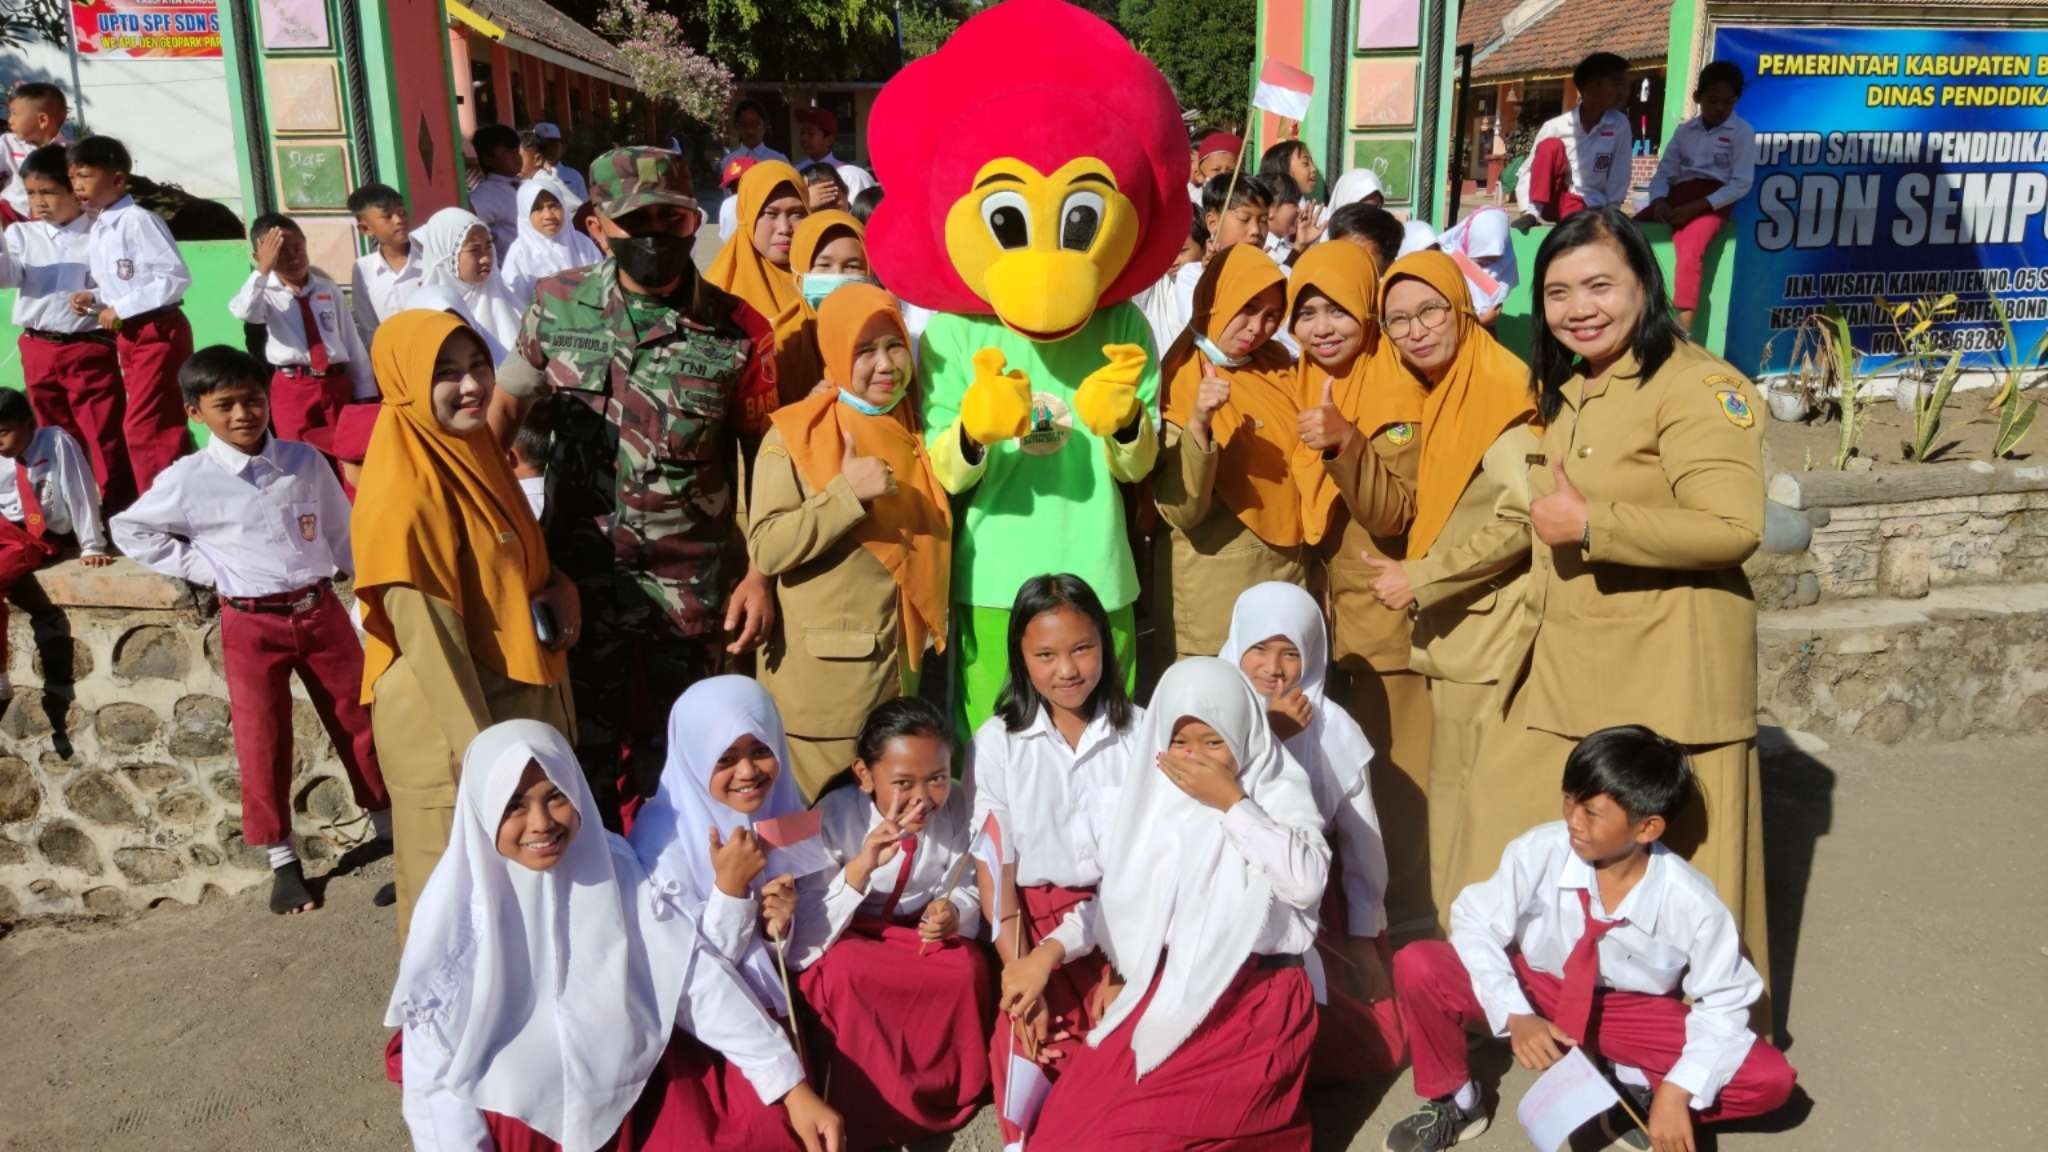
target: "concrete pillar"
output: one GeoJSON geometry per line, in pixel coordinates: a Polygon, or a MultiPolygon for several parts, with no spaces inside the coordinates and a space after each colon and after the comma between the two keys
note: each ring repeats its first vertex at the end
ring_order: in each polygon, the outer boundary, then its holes
{"type": "Polygon", "coordinates": [[[460,28],[449,28],[448,33],[450,48],[450,74],[457,98],[458,127],[465,144],[477,128],[470,49],[465,32],[460,28]]]}
{"type": "Polygon", "coordinates": [[[517,127],[515,106],[511,81],[512,62],[510,54],[502,43],[494,40],[490,47],[491,73],[494,99],[501,122],[517,127]]]}

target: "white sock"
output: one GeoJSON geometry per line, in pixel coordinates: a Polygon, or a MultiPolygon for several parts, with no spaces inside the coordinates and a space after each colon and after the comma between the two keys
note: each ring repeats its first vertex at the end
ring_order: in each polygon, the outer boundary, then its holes
{"type": "Polygon", "coordinates": [[[373,832],[373,839],[390,841],[393,836],[391,811],[388,809],[370,812],[369,817],[373,832]]]}
{"type": "Polygon", "coordinates": [[[290,844],[288,842],[270,846],[266,849],[268,856],[270,867],[275,870],[295,862],[298,858],[290,844]]]}
{"type": "Polygon", "coordinates": [[[1480,1095],[1475,1082],[1468,1080],[1457,1091],[1452,1098],[1454,1104],[1461,1112],[1469,1114],[1475,1112],[1480,1106],[1480,1095]]]}
{"type": "Polygon", "coordinates": [[[1618,1063],[1614,1063],[1613,1068],[1616,1079],[1627,1085],[1649,1088],[1650,1084],[1645,1073],[1639,1067],[1618,1063]]]}

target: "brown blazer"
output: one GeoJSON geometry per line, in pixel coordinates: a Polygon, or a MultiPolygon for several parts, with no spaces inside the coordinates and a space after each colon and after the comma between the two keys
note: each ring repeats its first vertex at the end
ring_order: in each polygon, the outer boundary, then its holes
{"type": "Polygon", "coordinates": [[[1407,670],[1410,658],[1411,621],[1406,613],[1383,607],[1369,590],[1378,574],[1363,561],[1362,552],[1381,558],[1405,559],[1407,527],[1413,518],[1420,457],[1420,425],[1396,423],[1367,438],[1354,435],[1339,454],[1324,461],[1342,496],[1336,524],[1322,542],[1333,621],[1332,660],[1354,666],[1360,660],[1380,672],[1407,670]]]}
{"type": "Polygon", "coordinates": [[[1154,502],[1170,530],[1156,540],[1156,587],[1169,591],[1172,609],[1158,623],[1173,630],[1159,638],[1159,654],[1175,660],[1193,655],[1214,656],[1226,643],[1236,599],[1250,587],[1269,580],[1309,586],[1308,550],[1304,547],[1274,548],[1249,529],[1230,509],[1213,498],[1219,452],[1198,450],[1177,424],[1165,422],[1160,462],[1152,476],[1154,502]]]}
{"type": "Polygon", "coordinates": [[[1410,668],[1432,678],[1467,684],[1491,684],[1511,677],[1521,666],[1535,623],[1524,610],[1532,537],[1528,517],[1528,456],[1538,450],[1537,435],[1522,424],[1503,432],[1486,452],[1428,553],[1405,564],[1416,599],[1410,668]]]}
{"type": "Polygon", "coordinates": [[[778,609],[775,627],[758,665],[757,677],[775,700],[789,734],[814,738],[842,738],[856,736],[871,708],[902,693],[898,589],[889,571],[850,534],[867,512],[842,477],[835,477],[822,492],[811,490],[799,474],[778,429],[768,431],[755,460],[747,534],[748,552],[755,567],[775,578],[778,609]]]}
{"type": "Polygon", "coordinates": [[[1573,738],[1622,722],[1644,724],[1683,744],[1708,745],[1753,739],[1756,729],[1756,605],[1741,565],[1760,543],[1764,516],[1761,408],[1754,386],[1732,366],[1687,342],[1654,376],[1638,382],[1632,357],[1598,379],[1573,378],[1564,385],[1564,404],[1541,438],[1542,461],[1528,465],[1532,499],[1554,490],[1547,459],[1559,458],[1588,503],[1590,546],[1536,547],[1532,555],[1531,610],[1539,617],[1528,681],[1530,727],[1573,738]]]}

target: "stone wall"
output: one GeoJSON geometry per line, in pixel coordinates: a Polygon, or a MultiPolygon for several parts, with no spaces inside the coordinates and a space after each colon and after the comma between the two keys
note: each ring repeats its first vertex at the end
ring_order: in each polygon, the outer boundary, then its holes
{"type": "MultiPolygon", "coordinates": [[[[242,844],[238,783],[212,596],[124,561],[99,570],[67,561],[18,585],[9,624],[9,674],[17,691],[0,713],[0,926],[23,921],[115,915],[171,900],[192,904],[261,883],[268,870],[261,851],[242,844]]],[[[295,682],[293,808],[301,855],[313,861],[330,859],[367,836],[367,820],[354,808],[340,766],[308,700],[295,682]]]]}

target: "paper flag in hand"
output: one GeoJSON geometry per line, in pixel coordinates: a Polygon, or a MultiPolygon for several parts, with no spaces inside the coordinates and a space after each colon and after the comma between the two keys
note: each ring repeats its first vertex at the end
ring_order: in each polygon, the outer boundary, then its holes
{"type": "Polygon", "coordinates": [[[970,853],[986,867],[991,878],[990,920],[991,934],[1000,929],[1003,921],[1002,901],[1004,892],[1003,877],[1004,855],[1000,827],[995,815],[992,811],[986,817],[982,827],[976,834],[969,847],[970,853]]]}
{"type": "Polygon", "coordinates": [[[821,814],[814,809],[753,823],[752,829],[769,851],[764,875],[770,878],[783,875],[799,878],[831,868],[833,862],[821,839],[821,814]]]}
{"type": "Polygon", "coordinates": [[[1002,1117],[1028,1135],[1050,1090],[1050,1082],[1038,1064],[1024,1056],[1013,1052],[1010,1057],[1002,1117]]]}
{"type": "Polygon", "coordinates": [[[1574,1047],[1530,1086],[1516,1110],[1517,1117],[1531,1141],[1544,1152],[1555,1152],[1566,1145],[1574,1131],[1621,1102],[1618,1094],[1580,1048],[1574,1047]]]}
{"type": "Polygon", "coordinates": [[[1268,60],[1263,63],[1252,102],[1253,106],[1292,121],[1301,121],[1308,115],[1314,90],[1314,78],[1306,72],[1276,60],[1268,60]]]}

